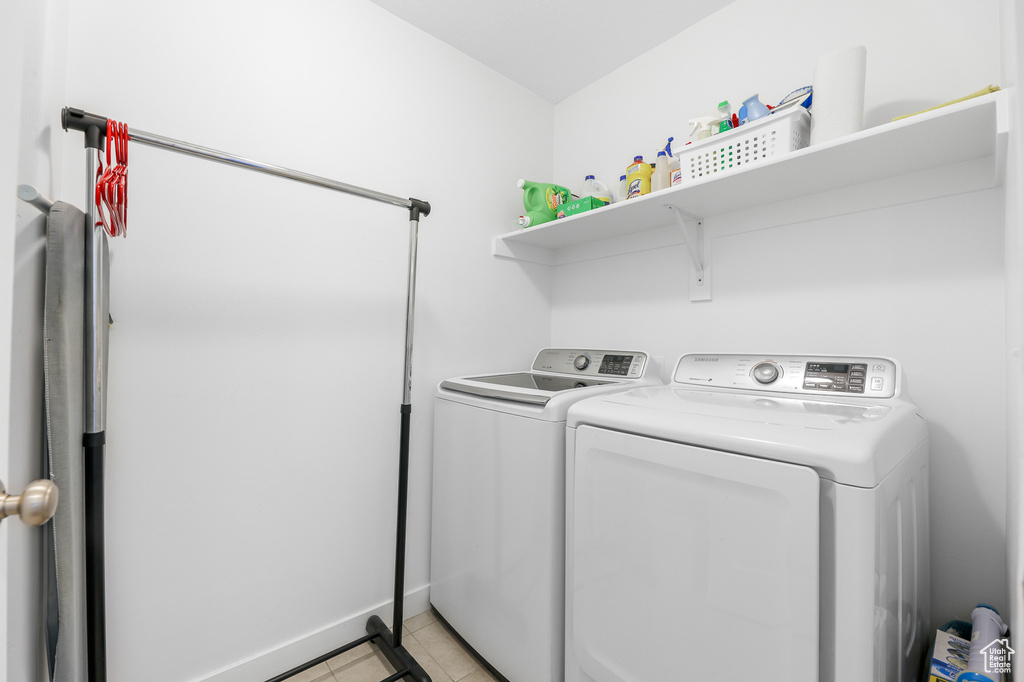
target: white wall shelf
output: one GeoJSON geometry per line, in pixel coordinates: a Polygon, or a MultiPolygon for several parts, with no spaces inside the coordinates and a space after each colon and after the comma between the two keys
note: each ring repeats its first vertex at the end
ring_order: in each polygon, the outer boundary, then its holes
{"type": "Polygon", "coordinates": [[[744,231],[885,207],[995,187],[1002,184],[1009,119],[1005,92],[1000,91],[797,151],[720,177],[701,180],[534,227],[498,235],[493,242],[494,257],[556,265],[687,243],[695,262],[700,262],[709,277],[711,264],[704,252],[703,220],[754,209],[765,219],[744,220],[744,231]],[[686,226],[679,224],[679,214],[686,218],[686,226]]]}

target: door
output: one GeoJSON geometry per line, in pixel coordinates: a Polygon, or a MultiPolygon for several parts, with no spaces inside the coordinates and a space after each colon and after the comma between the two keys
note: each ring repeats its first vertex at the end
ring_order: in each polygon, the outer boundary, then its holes
{"type": "Polygon", "coordinates": [[[819,476],[809,468],[715,451],[585,426],[577,429],[574,472],[572,601],[574,650],[584,672],[597,682],[641,682],[666,679],[755,680],[762,682],[815,682],[818,674],[818,520],[819,476]]]}
{"type": "MultiPolygon", "coordinates": [[[[26,182],[58,199],[52,179],[59,176],[64,133],[53,125],[53,118],[64,97],[68,0],[46,0],[31,3],[5,3],[0,28],[0,79],[5,85],[0,124],[8,141],[0,163],[0,229],[0,274],[0,439],[0,476],[9,492],[20,493],[29,482],[43,475],[42,414],[42,312],[45,220],[37,210],[17,201],[14,188],[26,182]]],[[[5,682],[40,682],[46,679],[43,639],[43,576],[42,537],[51,527],[30,527],[13,518],[0,523],[0,678],[5,682]]]]}

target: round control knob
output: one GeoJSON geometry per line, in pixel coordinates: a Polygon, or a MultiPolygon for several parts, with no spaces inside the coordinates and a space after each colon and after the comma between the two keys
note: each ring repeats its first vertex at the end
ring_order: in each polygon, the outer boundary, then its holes
{"type": "Polygon", "coordinates": [[[573,364],[576,369],[581,371],[587,368],[590,364],[590,358],[585,355],[579,355],[574,360],[573,364]]]}
{"type": "Polygon", "coordinates": [[[779,378],[779,370],[777,366],[771,363],[761,363],[754,367],[752,374],[753,378],[758,382],[762,384],[770,384],[779,378]]]}

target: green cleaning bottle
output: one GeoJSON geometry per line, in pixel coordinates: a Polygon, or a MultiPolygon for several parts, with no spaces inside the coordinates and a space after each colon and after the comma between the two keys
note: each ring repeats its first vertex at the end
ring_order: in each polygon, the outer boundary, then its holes
{"type": "Polygon", "coordinates": [[[732,129],[732,116],[730,103],[727,100],[722,102],[718,106],[718,108],[721,119],[719,123],[717,133],[723,133],[732,129]]]}
{"type": "Polygon", "coordinates": [[[559,185],[531,182],[524,179],[519,179],[517,185],[524,190],[523,199],[525,211],[517,220],[522,227],[531,227],[556,219],[558,206],[571,200],[571,191],[559,185]]]}

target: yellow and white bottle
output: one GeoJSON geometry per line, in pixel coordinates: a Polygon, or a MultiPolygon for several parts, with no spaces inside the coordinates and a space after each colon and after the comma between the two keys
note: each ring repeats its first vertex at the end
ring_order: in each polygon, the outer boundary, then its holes
{"type": "Polygon", "coordinates": [[[635,156],[633,163],[627,168],[627,199],[632,199],[650,193],[651,189],[651,182],[652,168],[650,164],[645,163],[642,156],[635,156]]]}

